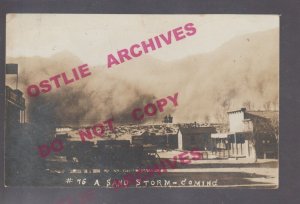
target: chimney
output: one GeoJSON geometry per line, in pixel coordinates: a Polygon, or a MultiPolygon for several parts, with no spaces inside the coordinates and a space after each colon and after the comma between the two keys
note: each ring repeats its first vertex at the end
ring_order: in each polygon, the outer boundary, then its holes
{"type": "Polygon", "coordinates": [[[241,108],[241,111],[244,112],[246,111],[246,108],[242,107],[244,108],[241,108]]]}

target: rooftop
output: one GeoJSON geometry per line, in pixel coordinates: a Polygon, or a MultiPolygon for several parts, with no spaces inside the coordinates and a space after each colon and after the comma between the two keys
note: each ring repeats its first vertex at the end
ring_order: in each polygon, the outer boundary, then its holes
{"type": "Polygon", "coordinates": [[[245,114],[245,118],[247,119],[248,117],[246,116],[258,116],[258,117],[270,119],[271,118],[278,117],[279,115],[279,111],[277,110],[248,110],[245,108],[240,108],[242,109],[227,112],[228,114],[233,113],[240,112],[244,112],[245,114]]]}
{"type": "Polygon", "coordinates": [[[259,117],[271,119],[271,118],[278,117],[279,115],[279,111],[246,111],[246,114],[249,114],[253,116],[257,116],[259,117]]]}
{"type": "Polygon", "coordinates": [[[208,133],[216,133],[216,128],[214,127],[187,127],[189,128],[180,127],[180,132],[181,130],[182,134],[193,134],[208,133]]]}

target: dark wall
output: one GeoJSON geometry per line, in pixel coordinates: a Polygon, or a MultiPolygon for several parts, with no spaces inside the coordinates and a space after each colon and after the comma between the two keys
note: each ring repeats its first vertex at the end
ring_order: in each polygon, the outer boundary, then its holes
{"type": "Polygon", "coordinates": [[[212,142],[210,138],[210,134],[206,133],[201,133],[197,134],[183,135],[183,149],[187,150],[196,149],[200,150],[205,151],[205,147],[207,151],[212,149],[212,142]]]}

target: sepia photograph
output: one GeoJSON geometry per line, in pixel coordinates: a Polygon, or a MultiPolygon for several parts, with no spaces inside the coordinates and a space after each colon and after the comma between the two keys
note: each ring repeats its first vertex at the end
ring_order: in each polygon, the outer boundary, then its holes
{"type": "Polygon", "coordinates": [[[7,13],[6,18],[5,95],[5,187],[30,186],[111,188],[117,191],[122,188],[194,188],[279,189],[279,32],[280,15],[228,14],[175,14],[171,15],[145,14],[51,14],[7,13]]]}

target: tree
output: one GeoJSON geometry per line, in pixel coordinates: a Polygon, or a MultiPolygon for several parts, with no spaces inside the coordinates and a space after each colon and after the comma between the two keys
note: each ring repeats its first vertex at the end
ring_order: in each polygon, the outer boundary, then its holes
{"type": "Polygon", "coordinates": [[[272,129],[272,131],[278,144],[279,140],[279,115],[275,115],[273,116],[268,120],[270,120],[270,124],[272,129]]]}
{"type": "Polygon", "coordinates": [[[210,116],[209,115],[205,115],[204,120],[204,122],[208,124],[209,122],[210,124],[210,116]]]}
{"type": "Polygon", "coordinates": [[[244,105],[242,106],[248,110],[253,110],[254,108],[254,104],[249,100],[245,100],[247,101],[244,101],[242,105],[244,105]]]}
{"type": "Polygon", "coordinates": [[[216,119],[219,124],[220,122],[220,129],[219,127],[220,132],[228,132],[229,130],[229,124],[228,113],[226,113],[230,110],[231,104],[231,103],[230,99],[228,99],[223,102],[221,107],[218,108],[216,113],[215,114],[215,119],[216,119]]]}
{"type": "Polygon", "coordinates": [[[271,110],[271,102],[269,101],[265,103],[264,104],[263,106],[264,110],[268,111],[271,110]]]}

